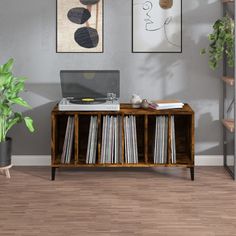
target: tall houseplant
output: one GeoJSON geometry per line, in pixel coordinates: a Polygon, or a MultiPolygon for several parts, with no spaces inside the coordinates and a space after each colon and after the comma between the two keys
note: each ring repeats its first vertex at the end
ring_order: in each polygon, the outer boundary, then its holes
{"type": "Polygon", "coordinates": [[[30,132],[34,132],[33,120],[29,117],[24,117],[22,113],[14,111],[15,106],[17,105],[25,107],[30,108],[27,102],[22,99],[19,95],[24,89],[25,83],[26,78],[22,77],[15,77],[12,72],[14,61],[15,60],[11,59],[5,64],[0,67],[0,166],[8,166],[11,162],[11,138],[7,137],[8,131],[15,125],[21,122],[25,122],[26,125],[30,132]]]}
{"type": "Polygon", "coordinates": [[[223,55],[225,54],[227,59],[227,65],[230,67],[234,67],[234,37],[235,39],[234,33],[235,27],[234,22],[232,18],[228,16],[225,16],[215,22],[213,26],[213,32],[208,36],[209,42],[210,43],[208,49],[202,49],[201,54],[208,54],[209,58],[209,67],[213,70],[215,70],[218,66],[220,61],[223,59],[223,55]]]}

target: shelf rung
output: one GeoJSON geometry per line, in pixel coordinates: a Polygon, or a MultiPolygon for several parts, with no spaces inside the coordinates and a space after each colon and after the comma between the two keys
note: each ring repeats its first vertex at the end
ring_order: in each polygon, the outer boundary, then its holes
{"type": "Polygon", "coordinates": [[[235,82],[235,79],[232,77],[222,77],[222,80],[227,84],[231,86],[234,86],[235,82]]]}
{"type": "Polygon", "coordinates": [[[222,121],[223,125],[232,133],[234,132],[235,121],[232,119],[225,119],[223,120],[222,121]]]}

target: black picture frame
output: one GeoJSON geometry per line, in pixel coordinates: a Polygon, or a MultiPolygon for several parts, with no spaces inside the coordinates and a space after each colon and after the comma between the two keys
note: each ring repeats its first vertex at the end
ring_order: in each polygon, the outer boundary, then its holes
{"type": "Polygon", "coordinates": [[[58,51],[58,4],[59,6],[58,1],[59,1],[61,0],[56,0],[56,53],[84,53],[82,54],[87,53],[91,54],[96,53],[104,53],[104,0],[100,0],[102,1],[102,40],[103,38],[102,43],[102,51],[98,52],[88,51],[87,52],[83,51],[72,51],[74,52],[70,51],[67,52],[63,51],[58,51]]]}
{"type": "MultiPolygon", "coordinates": [[[[182,32],[183,24],[183,18],[182,14],[183,10],[183,5],[182,0],[180,0],[180,14],[181,22],[180,20],[181,26],[181,40],[180,38],[181,46],[181,50],[179,51],[134,51],[134,0],[132,0],[132,4],[131,8],[132,14],[131,12],[132,18],[131,28],[132,32],[132,38],[131,43],[132,53],[162,53],[166,54],[167,53],[174,53],[181,54],[183,51],[183,36],[182,32]]],[[[175,1],[177,0],[173,0],[175,1]]]]}

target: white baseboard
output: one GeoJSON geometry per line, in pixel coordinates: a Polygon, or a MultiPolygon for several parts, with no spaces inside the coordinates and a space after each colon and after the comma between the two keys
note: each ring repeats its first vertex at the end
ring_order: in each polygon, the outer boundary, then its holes
{"type": "Polygon", "coordinates": [[[49,155],[13,155],[12,158],[12,164],[15,166],[50,166],[51,162],[51,156],[49,155]]]}
{"type": "MultiPolygon", "coordinates": [[[[51,162],[51,156],[47,155],[14,155],[16,156],[12,156],[12,164],[15,166],[50,166],[51,162]]],[[[223,156],[221,155],[196,155],[195,158],[195,165],[198,166],[223,166],[223,156]]]]}
{"type": "Polygon", "coordinates": [[[223,166],[224,164],[223,155],[196,155],[195,158],[195,165],[198,166],[223,166]]]}

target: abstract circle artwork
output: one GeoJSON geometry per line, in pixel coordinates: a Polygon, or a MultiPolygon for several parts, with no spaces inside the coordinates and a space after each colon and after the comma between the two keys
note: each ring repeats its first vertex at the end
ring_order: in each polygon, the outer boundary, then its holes
{"type": "Polygon", "coordinates": [[[57,0],[57,52],[103,52],[103,0],[57,0]]]}

